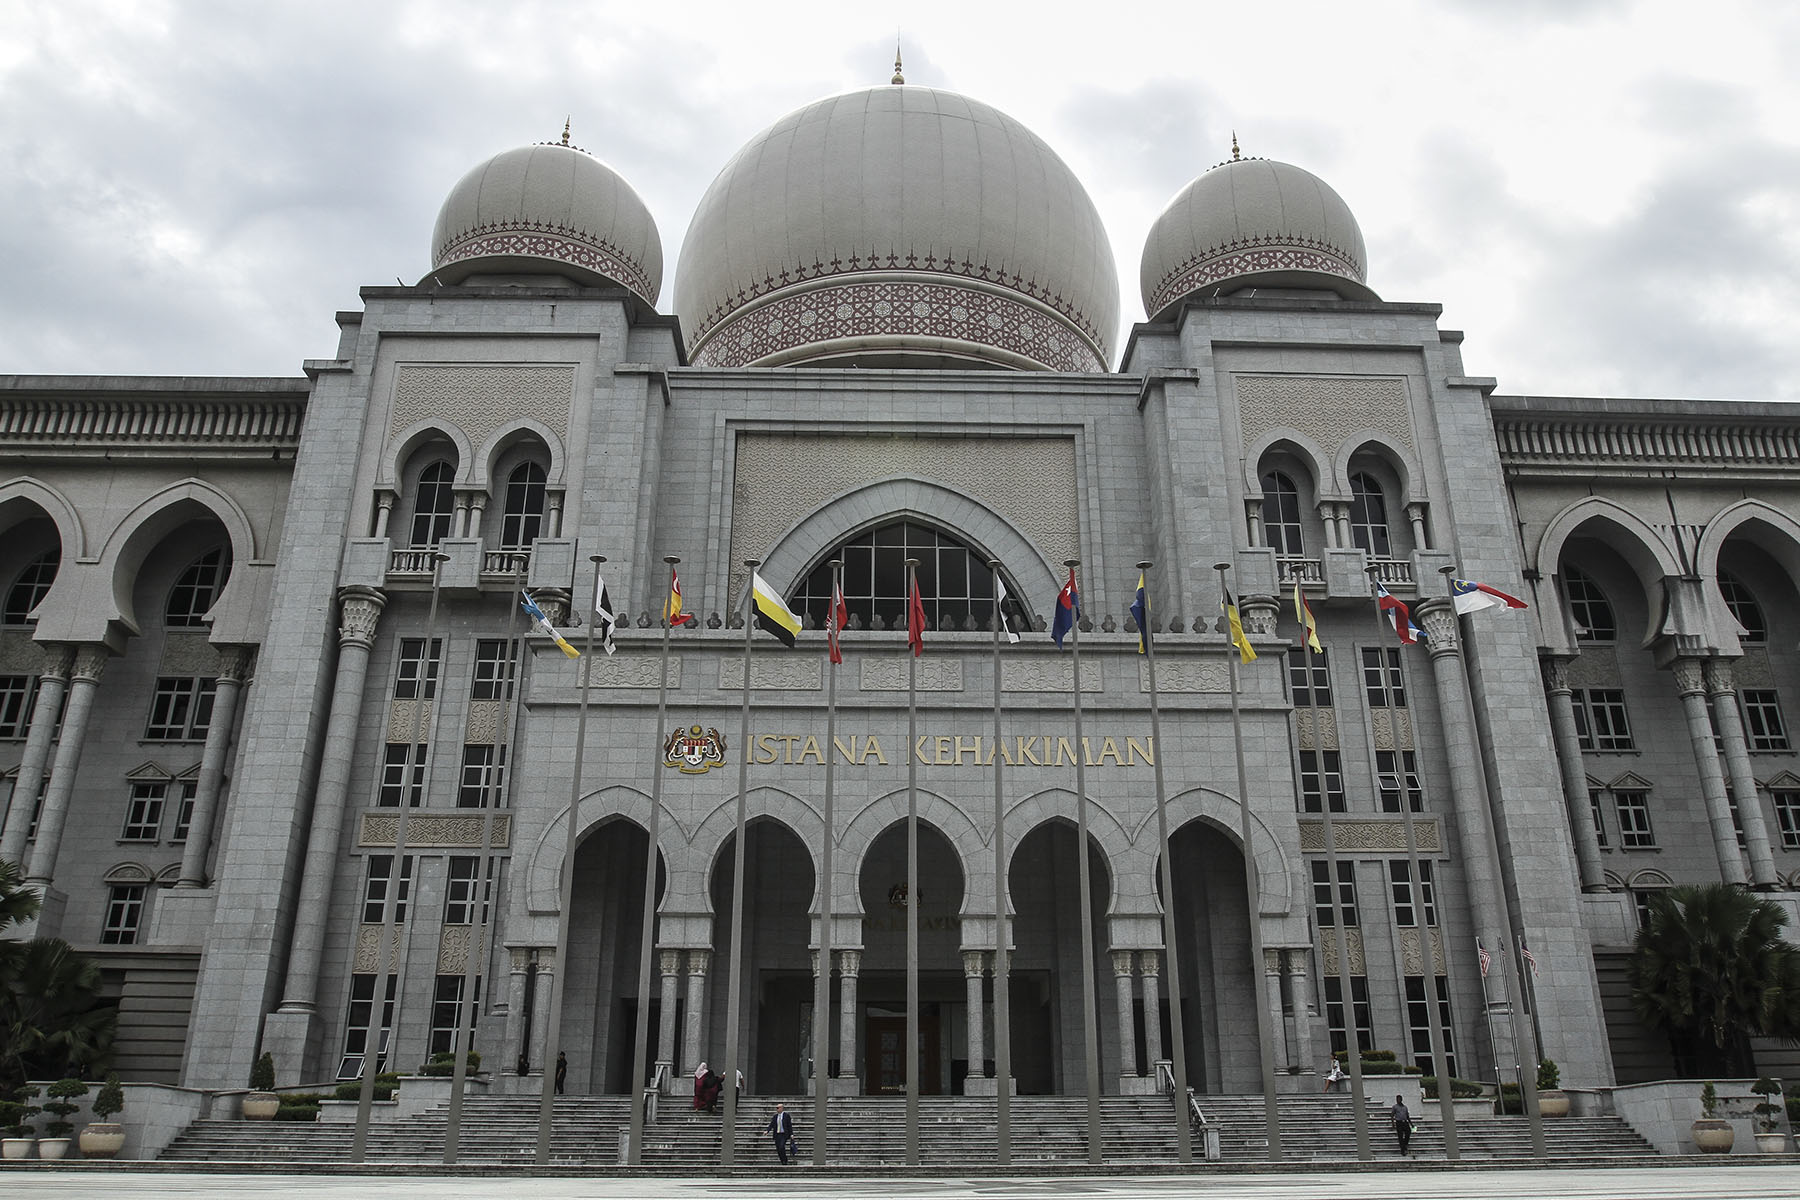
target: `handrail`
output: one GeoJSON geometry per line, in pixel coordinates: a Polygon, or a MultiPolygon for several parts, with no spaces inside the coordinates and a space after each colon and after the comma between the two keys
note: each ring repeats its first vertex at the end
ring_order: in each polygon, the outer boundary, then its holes
{"type": "Polygon", "coordinates": [[[657,1118],[659,1099],[666,1085],[669,1067],[666,1062],[658,1062],[654,1067],[651,1079],[644,1087],[643,1100],[645,1107],[645,1118],[647,1123],[654,1123],[657,1118]]]}
{"type": "MultiPolygon", "coordinates": [[[[1175,1087],[1175,1080],[1171,1062],[1167,1060],[1160,1060],[1155,1064],[1159,1091],[1173,1099],[1175,1087]]],[[[1194,1088],[1188,1087],[1188,1096],[1190,1124],[1204,1130],[1210,1125],[1201,1107],[1194,1088]]]]}

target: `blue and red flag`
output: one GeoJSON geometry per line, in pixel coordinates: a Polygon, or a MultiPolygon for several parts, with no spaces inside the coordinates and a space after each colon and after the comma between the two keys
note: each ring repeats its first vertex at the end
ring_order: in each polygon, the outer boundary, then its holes
{"type": "Polygon", "coordinates": [[[1422,635],[1418,627],[1412,622],[1408,607],[1384,588],[1381,584],[1376,583],[1376,597],[1379,614],[1384,623],[1392,627],[1403,644],[1411,645],[1419,641],[1422,635]]]}
{"type": "Polygon", "coordinates": [[[1529,605],[1523,600],[1480,582],[1453,578],[1450,582],[1450,590],[1456,612],[1461,615],[1497,608],[1503,611],[1527,609],[1529,605]]]}
{"type": "Polygon", "coordinates": [[[1064,639],[1080,616],[1080,599],[1074,569],[1070,568],[1067,582],[1060,591],[1055,602],[1051,634],[1058,647],[1062,648],[1064,639]]]}

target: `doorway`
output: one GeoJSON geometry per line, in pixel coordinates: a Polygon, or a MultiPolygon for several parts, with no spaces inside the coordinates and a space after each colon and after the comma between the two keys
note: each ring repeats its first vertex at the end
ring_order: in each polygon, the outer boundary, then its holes
{"type": "MultiPolygon", "coordinates": [[[[904,1094],[907,1090],[906,1067],[907,1017],[884,1009],[880,1014],[872,1012],[867,1016],[865,1026],[865,1093],[875,1095],[904,1094]]],[[[941,1092],[939,1015],[935,1005],[922,1005],[919,1018],[919,1094],[935,1095],[941,1092]]]]}

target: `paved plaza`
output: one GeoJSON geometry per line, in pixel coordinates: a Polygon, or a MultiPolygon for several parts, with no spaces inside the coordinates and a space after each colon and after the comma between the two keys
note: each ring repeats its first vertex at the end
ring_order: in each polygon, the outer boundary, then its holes
{"type": "Polygon", "coordinates": [[[1727,1200],[1791,1200],[1796,1193],[1796,1165],[1791,1163],[1721,1169],[1715,1164],[1596,1170],[1469,1169],[1190,1176],[911,1178],[807,1177],[806,1173],[754,1178],[658,1177],[654,1178],[388,1175],[181,1174],[158,1171],[30,1170],[0,1174],[0,1196],[105,1198],[182,1196],[188,1200],[258,1200],[291,1196],[317,1200],[342,1200],[378,1196],[386,1200],[436,1200],[441,1197],[481,1197],[485,1200],[591,1198],[602,1200],[764,1200],[905,1197],[909,1200],[1035,1200],[1040,1197],[1144,1198],[1178,1200],[1191,1197],[1362,1200],[1434,1200],[1454,1196],[1478,1196],[1486,1200],[1648,1200],[1699,1197],[1727,1200]]]}

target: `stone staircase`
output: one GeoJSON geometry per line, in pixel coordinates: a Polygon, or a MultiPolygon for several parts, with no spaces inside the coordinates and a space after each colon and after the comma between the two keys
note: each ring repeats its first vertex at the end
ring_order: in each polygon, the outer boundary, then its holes
{"type": "MultiPolygon", "coordinates": [[[[352,1130],[348,1124],[200,1121],[187,1128],[161,1156],[166,1163],[348,1163],[352,1130]]],[[[992,1098],[922,1097],[920,1103],[920,1166],[929,1171],[991,1168],[996,1162],[996,1104],[992,1098]]],[[[1029,1169],[1088,1167],[1085,1101],[1081,1096],[1016,1098],[1011,1107],[1012,1166],[1029,1169]]],[[[827,1165],[864,1169],[905,1163],[905,1101],[898,1097],[850,1097],[832,1099],[827,1165]]],[[[465,1165],[523,1166],[535,1163],[538,1105],[536,1097],[470,1098],[465,1101],[459,1162],[465,1165]]],[[[1175,1123],[1166,1098],[1107,1096],[1101,1101],[1102,1170],[1177,1162],[1175,1123]]],[[[629,1120],[625,1096],[563,1097],[555,1102],[550,1161],[559,1166],[614,1167],[619,1163],[619,1134],[629,1120]]],[[[1354,1117],[1349,1096],[1287,1096],[1278,1102],[1285,1160],[1298,1163],[1356,1161],[1354,1117]]],[[[644,1167],[697,1174],[718,1169],[723,1116],[694,1112],[684,1102],[664,1103],[656,1120],[645,1128],[644,1167]]],[[[1653,1149],[1618,1117],[1572,1117],[1544,1122],[1549,1159],[1642,1159],[1656,1156],[1653,1149]]],[[[1265,1113],[1261,1096],[1205,1096],[1201,1104],[1210,1124],[1219,1131],[1222,1157],[1227,1164],[1268,1161],[1265,1113]]],[[[372,1163],[440,1163],[443,1155],[447,1112],[441,1107],[403,1120],[371,1125],[366,1159],[372,1163]]],[[[762,1130],[777,1098],[795,1115],[801,1162],[812,1161],[812,1101],[808,1097],[747,1097],[738,1117],[737,1165],[754,1168],[777,1166],[770,1139],[762,1130]]],[[[1470,1160],[1529,1159],[1529,1127],[1521,1117],[1458,1124],[1460,1157],[1470,1160]]],[[[1397,1154],[1384,1107],[1369,1104],[1370,1146],[1376,1158],[1393,1159],[1397,1154]]],[[[1441,1129],[1423,1124],[1412,1141],[1413,1159],[1443,1159],[1441,1129]]],[[[1193,1143],[1196,1162],[1204,1155],[1197,1132],[1193,1143]]]]}

